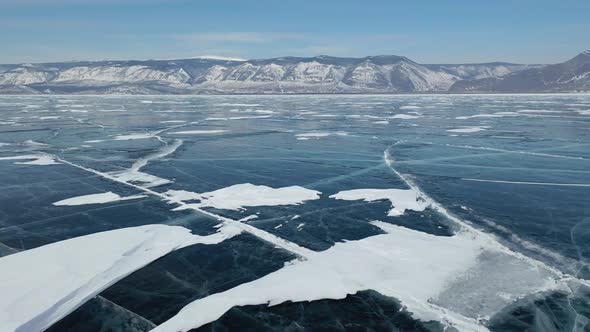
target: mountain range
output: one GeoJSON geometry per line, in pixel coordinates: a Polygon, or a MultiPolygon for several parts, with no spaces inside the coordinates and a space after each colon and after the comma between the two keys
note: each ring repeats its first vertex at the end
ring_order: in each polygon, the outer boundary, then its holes
{"type": "Polygon", "coordinates": [[[575,92],[590,91],[590,51],[586,51],[569,60],[560,64],[543,65],[517,64],[500,62],[469,64],[421,64],[402,56],[371,56],[360,58],[350,58],[326,56],[308,57],[286,57],[252,60],[213,58],[201,58],[170,60],[121,61],[84,61],[49,63],[0,65],[0,94],[236,94],[355,93],[464,93],[575,92]]]}

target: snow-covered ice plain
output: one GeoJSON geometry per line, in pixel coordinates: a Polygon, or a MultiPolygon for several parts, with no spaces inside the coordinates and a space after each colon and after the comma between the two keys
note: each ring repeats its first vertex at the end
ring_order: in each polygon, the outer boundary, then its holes
{"type": "Polygon", "coordinates": [[[565,95],[225,96],[0,96],[0,331],[255,331],[316,330],[487,331],[590,331],[590,95],[565,95]]]}

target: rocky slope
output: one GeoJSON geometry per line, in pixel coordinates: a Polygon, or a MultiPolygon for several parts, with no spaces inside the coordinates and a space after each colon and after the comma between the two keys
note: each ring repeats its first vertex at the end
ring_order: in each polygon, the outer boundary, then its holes
{"type": "Polygon", "coordinates": [[[489,77],[471,80],[464,80],[456,82],[450,89],[451,92],[457,92],[461,93],[472,92],[496,92],[500,93],[517,92],[585,92],[590,91],[590,51],[586,51],[565,62],[518,71],[498,77],[491,76],[489,77]]]}

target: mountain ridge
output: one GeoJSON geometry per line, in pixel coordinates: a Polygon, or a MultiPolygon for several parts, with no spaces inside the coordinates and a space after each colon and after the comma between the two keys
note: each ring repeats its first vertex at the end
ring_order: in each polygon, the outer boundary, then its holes
{"type": "Polygon", "coordinates": [[[429,93],[550,92],[590,91],[590,51],[584,51],[566,62],[549,65],[533,65],[502,62],[451,64],[421,64],[403,56],[391,55],[380,55],[355,58],[323,55],[312,57],[296,57],[290,56],[253,60],[222,58],[212,56],[169,60],[119,60],[81,61],[14,64],[0,65],[0,93],[5,94],[209,94],[259,94],[336,93],[429,93]]]}

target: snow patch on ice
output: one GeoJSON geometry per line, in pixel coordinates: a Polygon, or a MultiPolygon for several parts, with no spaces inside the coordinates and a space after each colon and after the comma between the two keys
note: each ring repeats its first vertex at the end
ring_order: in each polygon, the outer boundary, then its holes
{"type": "Polygon", "coordinates": [[[458,119],[462,119],[481,118],[497,118],[515,116],[519,116],[523,115],[516,112],[495,112],[497,113],[487,114],[479,114],[468,116],[459,116],[455,118],[458,119]]]}
{"type": "Polygon", "coordinates": [[[201,135],[214,134],[223,133],[227,131],[225,130],[190,130],[186,131],[182,131],[172,132],[169,134],[180,135],[201,135]]]}
{"type": "Polygon", "coordinates": [[[114,202],[121,201],[136,199],[147,197],[146,195],[136,195],[124,197],[112,192],[104,192],[106,193],[92,194],[79,196],[66,199],[62,200],[52,203],[53,205],[58,206],[74,206],[92,204],[102,204],[114,202]]]}
{"type": "Polygon", "coordinates": [[[39,142],[34,141],[29,139],[29,140],[24,141],[23,144],[30,146],[47,146],[47,144],[39,142]]]}
{"type": "Polygon", "coordinates": [[[347,136],[348,134],[347,132],[343,132],[339,131],[340,132],[318,132],[300,133],[295,135],[298,140],[303,140],[316,139],[324,137],[333,136],[347,136]]]}
{"type": "Polygon", "coordinates": [[[207,121],[219,121],[238,120],[257,119],[271,118],[271,115],[261,115],[259,116],[244,116],[224,117],[208,117],[204,120],[207,121]]]}
{"type": "Polygon", "coordinates": [[[346,200],[350,201],[355,200],[363,200],[369,202],[381,200],[388,200],[392,203],[392,208],[388,213],[389,216],[396,216],[403,215],[406,210],[421,211],[425,210],[429,204],[424,200],[420,198],[416,192],[410,189],[355,189],[351,190],[341,191],[336,194],[330,196],[330,198],[341,200],[346,200]]]}
{"type": "Polygon", "coordinates": [[[57,242],[0,258],[0,295],[0,331],[40,331],[44,330],[111,285],[137,270],[172,251],[194,244],[216,244],[239,233],[239,229],[229,226],[222,226],[218,232],[208,236],[192,235],[188,229],[178,226],[156,225],[148,225],[97,233],[57,242]]]}
{"type": "Polygon", "coordinates": [[[389,117],[392,119],[415,119],[420,118],[422,117],[418,115],[402,114],[396,114],[396,115],[389,117]]]}
{"type": "Polygon", "coordinates": [[[262,106],[261,104],[247,103],[221,103],[216,106],[225,106],[242,107],[257,107],[262,106]]]}
{"type": "MultiPolygon", "coordinates": [[[[469,231],[462,232],[450,237],[438,236],[377,221],[372,223],[386,233],[354,241],[339,243],[324,251],[310,253],[305,260],[294,260],[281,269],[254,281],[242,284],[232,289],[197,300],[186,306],[175,316],[154,329],[155,332],[172,331],[186,331],[201,326],[217,319],[234,306],[267,304],[271,306],[289,301],[298,302],[326,299],[341,299],[362,290],[372,289],[382,294],[399,299],[415,318],[425,321],[436,320],[455,327],[461,331],[486,331],[474,315],[456,313],[437,303],[439,295],[455,286],[457,281],[477,283],[481,287],[487,280],[479,274],[472,279],[468,271],[475,271],[488,263],[481,259],[488,253],[498,253],[502,250],[488,238],[469,231]]],[[[497,305],[507,305],[515,298],[525,295],[533,289],[543,290],[557,287],[552,275],[543,268],[517,260],[510,265],[510,275],[524,273],[528,278],[515,290],[508,283],[499,284],[492,294],[482,294],[482,296],[492,296],[497,302],[490,304],[477,295],[474,300],[485,304],[479,306],[471,305],[486,314],[498,309],[497,305]],[[496,293],[510,294],[509,299],[496,293]]],[[[493,273],[492,282],[497,278],[503,280],[500,273],[493,273]]]]}
{"type": "Polygon", "coordinates": [[[189,203],[179,209],[212,207],[212,208],[232,210],[240,210],[246,207],[263,206],[295,205],[304,203],[305,201],[319,199],[320,192],[297,186],[274,188],[262,185],[256,185],[248,183],[238,184],[223,188],[210,192],[202,193],[198,193],[182,190],[170,190],[164,193],[167,196],[176,201],[200,201],[197,203],[189,203]]]}
{"type": "Polygon", "coordinates": [[[140,185],[146,188],[150,188],[172,183],[172,181],[165,179],[146,173],[138,171],[128,170],[123,171],[117,171],[105,173],[119,181],[128,183],[140,185]]]}
{"type": "Polygon", "coordinates": [[[470,127],[460,128],[451,129],[447,130],[447,132],[462,133],[472,133],[481,131],[486,130],[487,127],[483,127],[478,126],[474,127],[470,127]]]}
{"type": "Polygon", "coordinates": [[[238,220],[240,222],[246,222],[252,220],[257,219],[259,216],[255,214],[251,215],[245,217],[238,220]]]}
{"type": "Polygon", "coordinates": [[[132,140],[147,139],[152,138],[155,136],[153,134],[147,133],[138,133],[134,134],[130,134],[122,135],[118,135],[114,137],[114,140],[132,140]]]}
{"type": "Polygon", "coordinates": [[[0,160],[30,160],[25,162],[16,162],[13,164],[32,165],[55,165],[60,163],[56,161],[52,156],[46,155],[21,155],[19,156],[0,157],[0,160]]]}

